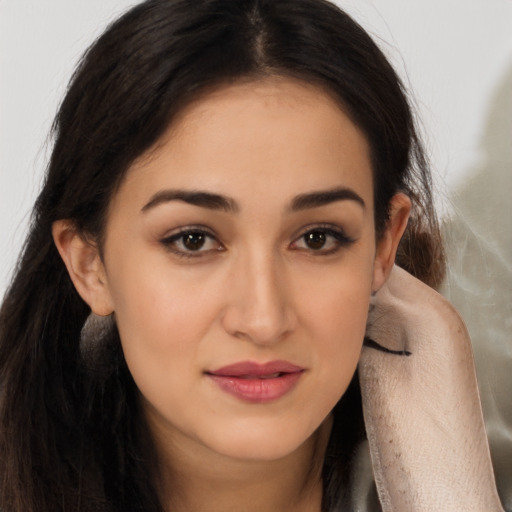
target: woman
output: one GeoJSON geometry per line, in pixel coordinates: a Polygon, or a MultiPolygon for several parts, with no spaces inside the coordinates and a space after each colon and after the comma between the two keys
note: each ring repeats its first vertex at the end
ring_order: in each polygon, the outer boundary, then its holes
{"type": "Polygon", "coordinates": [[[443,254],[430,191],[430,178],[404,92],[394,71],[364,31],[335,6],[321,0],[213,0],[207,1],[149,0],[123,15],[88,51],[74,77],[54,125],[55,143],[45,183],[35,206],[32,229],[0,316],[1,433],[0,508],[5,511],[351,510],[357,506],[359,450],[367,430],[380,502],[384,510],[500,510],[490,467],[466,336],[455,313],[429,288],[392,264],[397,263],[433,287],[443,276],[443,254]],[[454,392],[428,410],[428,402],[450,378],[454,392]],[[439,339],[448,340],[445,357],[437,360],[439,339]],[[461,477],[461,484],[439,480],[455,473],[461,477]],[[361,392],[354,374],[360,360],[361,392]],[[416,400],[404,408],[404,393],[416,400]],[[439,425],[439,411],[451,420],[439,425]],[[456,404],[456,420],[446,413],[456,404]],[[422,443],[413,443],[421,431],[422,443]]]}

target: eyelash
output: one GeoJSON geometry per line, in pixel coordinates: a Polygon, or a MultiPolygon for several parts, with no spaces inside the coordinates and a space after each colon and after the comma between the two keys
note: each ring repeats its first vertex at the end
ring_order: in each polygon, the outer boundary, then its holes
{"type": "Polygon", "coordinates": [[[303,250],[308,252],[315,256],[326,256],[337,253],[342,247],[347,247],[355,242],[356,240],[346,235],[345,231],[339,227],[328,224],[318,225],[309,226],[303,230],[299,237],[297,237],[291,245],[296,245],[298,241],[302,240],[305,241],[305,237],[309,234],[316,233],[314,232],[320,233],[326,236],[326,238],[331,237],[334,239],[334,246],[330,249],[321,249],[301,248],[297,247],[293,250],[303,250]]]}
{"type": "Polygon", "coordinates": [[[215,235],[209,230],[201,226],[193,227],[195,226],[188,226],[181,229],[177,232],[160,240],[160,242],[168,251],[181,258],[194,258],[203,257],[206,253],[223,251],[224,248],[215,235]],[[218,249],[200,250],[195,251],[183,249],[177,249],[175,246],[177,242],[182,241],[186,235],[196,235],[203,236],[207,239],[214,240],[218,243],[218,249]]]}
{"type": "MultiPolygon", "coordinates": [[[[168,251],[181,258],[197,258],[202,257],[212,252],[220,252],[226,249],[211,231],[201,226],[189,226],[181,229],[177,232],[160,240],[160,242],[168,251]],[[201,250],[202,246],[195,250],[177,249],[175,244],[187,236],[197,235],[206,239],[214,240],[219,246],[215,249],[201,250]]],[[[301,235],[294,239],[291,245],[292,250],[297,250],[306,251],[316,256],[325,256],[334,254],[344,247],[351,245],[355,240],[347,236],[343,230],[338,227],[330,225],[316,225],[310,226],[303,230],[301,235]],[[315,233],[325,235],[327,241],[330,236],[335,242],[334,248],[326,249],[314,249],[306,247],[293,247],[301,240],[305,241],[306,235],[315,233]]]]}

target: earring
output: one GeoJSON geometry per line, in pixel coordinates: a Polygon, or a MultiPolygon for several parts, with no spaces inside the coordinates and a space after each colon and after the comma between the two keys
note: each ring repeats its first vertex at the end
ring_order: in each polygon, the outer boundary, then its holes
{"type": "Polygon", "coordinates": [[[91,313],[87,318],[81,330],[79,347],[82,360],[87,369],[95,372],[104,373],[108,373],[112,366],[115,359],[114,352],[114,339],[116,331],[114,315],[102,316],[91,313]]]}

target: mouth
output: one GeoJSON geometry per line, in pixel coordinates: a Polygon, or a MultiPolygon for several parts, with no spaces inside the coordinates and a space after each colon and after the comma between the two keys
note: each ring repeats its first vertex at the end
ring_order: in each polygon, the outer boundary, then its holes
{"type": "Polygon", "coordinates": [[[248,361],[233,364],[213,371],[204,372],[221,390],[243,401],[253,403],[265,403],[275,401],[292,391],[304,373],[304,368],[285,361],[274,361],[263,364],[248,361]]]}
{"type": "Polygon", "coordinates": [[[237,378],[239,378],[248,380],[255,379],[263,379],[261,380],[277,378],[282,376],[286,374],[286,373],[281,372],[277,372],[272,374],[267,375],[263,375],[257,376],[259,375],[242,375],[237,378]]]}

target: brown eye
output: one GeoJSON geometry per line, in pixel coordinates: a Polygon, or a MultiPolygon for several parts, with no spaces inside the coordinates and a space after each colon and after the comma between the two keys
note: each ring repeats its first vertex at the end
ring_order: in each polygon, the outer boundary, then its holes
{"type": "Polygon", "coordinates": [[[329,225],[327,226],[319,226],[304,232],[302,235],[291,244],[291,248],[295,250],[304,250],[316,255],[327,255],[336,253],[342,248],[348,246],[354,242],[353,238],[348,237],[340,227],[329,225]]]}
{"type": "Polygon", "coordinates": [[[318,250],[323,249],[327,241],[327,236],[325,232],[321,231],[312,231],[304,234],[304,241],[307,247],[314,250],[318,250]]]}
{"type": "Polygon", "coordinates": [[[199,229],[185,229],[161,240],[161,244],[168,250],[176,255],[185,257],[202,256],[214,252],[223,250],[223,246],[213,234],[205,230],[199,229]]]}
{"type": "Polygon", "coordinates": [[[206,237],[204,233],[200,232],[192,232],[185,234],[182,238],[182,243],[185,248],[191,251],[197,251],[201,249],[204,245],[206,241],[206,237]]]}

